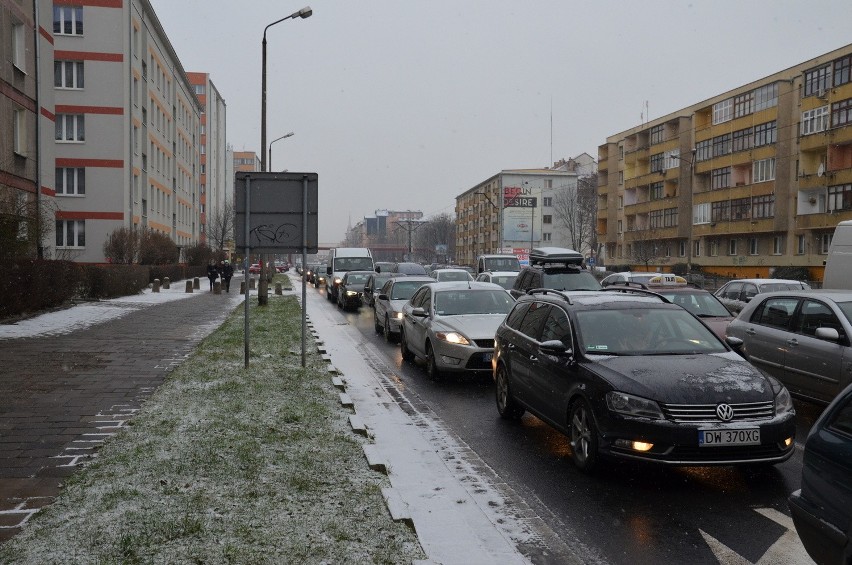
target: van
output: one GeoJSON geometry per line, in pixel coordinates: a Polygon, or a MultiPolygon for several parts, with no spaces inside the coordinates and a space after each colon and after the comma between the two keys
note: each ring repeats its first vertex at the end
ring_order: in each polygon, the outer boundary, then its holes
{"type": "Polygon", "coordinates": [[[839,222],[836,228],[830,245],[826,262],[823,284],[824,289],[852,289],[852,220],[839,222]]]}
{"type": "Polygon", "coordinates": [[[500,271],[519,272],[521,268],[519,260],[517,256],[509,254],[490,254],[488,255],[482,255],[477,258],[477,263],[476,272],[479,274],[488,271],[500,271]]]}
{"type": "Polygon", "coordinates": [[[374,261],[370,250],[366,248],[356,248],[335,248],[330,251],[326,268],[327,277],[326,282],[326,294],[329,301],[336,302],[338,290],[343,277],[346,272],[358,270],[369,271],[374,271],[374,261]]]}

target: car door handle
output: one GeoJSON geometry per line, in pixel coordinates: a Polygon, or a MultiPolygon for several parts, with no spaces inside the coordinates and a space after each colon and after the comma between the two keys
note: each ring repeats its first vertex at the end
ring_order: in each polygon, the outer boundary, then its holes
{"type": "Polygon", "coordinates": [[[513,350],[517,347],[514,344],[510,343],[505,346],[505,348],[508,350],[513,350]]]}
{"type": "Polygon", "coordinates": [[[535,355],[530,355],[529,358],[529,360],[534,362],[537,361],[538,361],[538,357],[535,355]]]}
{"type": "Polygon", "coordinates": [[[786,340],[787,345],[792,346],[798,346],[799,343],[797,339],[793,338],[786,340]]]}
{"type": "Polygon", "coordinates": [[[746,334],[750,335],[754,335],[757,333],[755,329],[751,328],[747,328],[745,331],[746,334]]]}

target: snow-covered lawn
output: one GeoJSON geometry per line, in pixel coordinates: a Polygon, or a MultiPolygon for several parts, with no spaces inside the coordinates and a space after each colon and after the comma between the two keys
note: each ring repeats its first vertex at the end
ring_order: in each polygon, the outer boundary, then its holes
{"type": "Polygon", "coordinates": [[[300,308],[294,296],[271,296],[267,308],[251,305],[251,357],[248,371],[243,366],[243,320],[240,308],[223,326],[202,342],[195,355],[178,367],[125,430],[101,449],[98,459],[69,479],[59,500],[30,521],[22,533],[0,547],[0,563],[402,563],[425,557],[413,531],[391,520],[380,491],[388,478],[367,468],[359,437],[348,428],[348,411],[341,407],[323,360],[312,352],[306,369],[300,368],[300,308]]]}

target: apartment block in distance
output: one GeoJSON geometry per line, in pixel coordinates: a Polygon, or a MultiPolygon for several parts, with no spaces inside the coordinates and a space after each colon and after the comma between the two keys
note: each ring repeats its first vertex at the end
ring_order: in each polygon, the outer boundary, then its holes
{"type": "Polygon", "coordinates": [[[257,154],[251,151],[233,151],[234,169],[235,172],[256,172],[260,171],[260,160],[257,154]]]}
{"type": "Polygon", "coordinates": [[[209,222],[223,211],[228,197],[233,198],[233,177],[229,178],[227,173],[230,169],[227,161],[229,153],[226,141],[226,106],[224,100],[210,79],[208,73],[188,72],[188,79],[194,87],[194,91],[204,110],[201,115],[199,148],[200,154],[200,223],[201,241],[206,242],[209,222]]]}
{"type": "Polygon", "coordinates": [[[52,86],[56,104],[50,113],[54,120],[56,228],[55,243],[56,256],[84,262],[104,262],[103,243],[116,228],[148,228],[170,236],[180,248],[198,244],[200,234],[199,153],[200,120],[203,109],[184,70],[148,0],[56,0],[53,5],[54,76],[52,86]]]}
{"type": "Polygon", "coordinates": [[[627,264],[668,270],[675,262],[700,267],[706,272],[735,277],[771,277],[779,267],[805,267],[811,280],[822,280],[824,262],[835,226],[841,221],[852,219],[852,45],[849,45],[608,138],[598,149],[598,237],[605,244],[606,264],[627,264]]]}

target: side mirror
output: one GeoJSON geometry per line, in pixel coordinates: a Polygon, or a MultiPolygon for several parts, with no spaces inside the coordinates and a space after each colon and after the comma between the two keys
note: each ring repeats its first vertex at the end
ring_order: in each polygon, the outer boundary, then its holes
{"type": "Polygon", "coordinates": [[[388,298],[387,294],[379,294],[377,297],[378,300],[388,300],[388,298]]]}
{"type": "Polygon", "coordinates": [[[825,327],[821,327],[816,329],[815,333],[815,337],[829,341],[837,342],[840,338],[839,333],[836,328],[825,327]]]}
{"type": "Polygon", "coordinates": [[[326,274],[329,276],[333,275],[332,274],[332,269],[331,267],[327,267],[326,270],[326,274]]]}
{"type": "Polygon", "coordinates": [[[549,340],[540,344],[539,349],[542,353],[558,356],[567,355],[571,354],[572,350],[565,345],[561,340],[549,340]]]}
{"type": "Polygon", "coordinates": [[[427,315],[426,311],[421,307],[417,307],[412,309],[411,314],[412,316],[417,317],[426,317],[427,315]]]}
{"type": "Polygon", "coordinates": [[[375,268],[375,272],[380,273],[381,271],[381,266],[376,266],[375,268]]]}
{"type": "Polygon", "coordinates": [[[725,340],[728,345],[733,348],[736,352],[740,352],[741,349],[744,343],[742,339],[732,336],[726,336],[725,340]]]}

